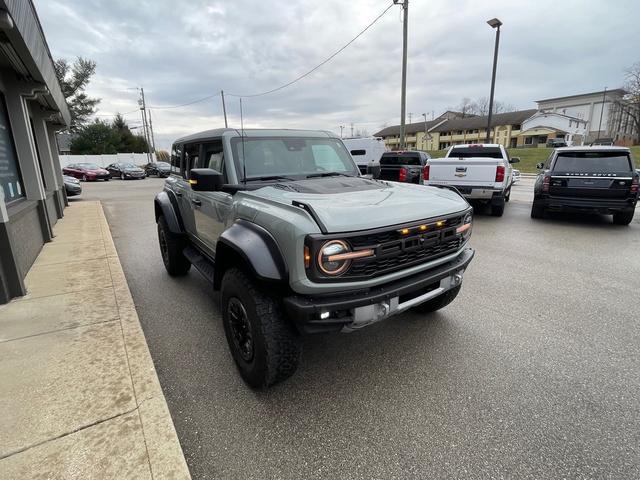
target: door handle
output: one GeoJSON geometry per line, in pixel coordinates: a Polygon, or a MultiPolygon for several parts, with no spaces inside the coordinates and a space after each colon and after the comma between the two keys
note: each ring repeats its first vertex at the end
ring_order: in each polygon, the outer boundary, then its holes
{"type": "Polygon", "coordinates": [[[191,201],[194,205],[199,206],[201,206],[201,201],[196,199],[192,199],[191,201]]]}

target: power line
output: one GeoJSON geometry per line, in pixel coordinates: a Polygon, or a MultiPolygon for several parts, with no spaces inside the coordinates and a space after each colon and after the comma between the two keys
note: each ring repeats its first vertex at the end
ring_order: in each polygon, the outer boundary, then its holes
{"type": "Polygon", "coordinates": [[[147,108],[156,110],[167,109],[171,109],[183,107],[191,105],[205,101],[218,96],[221,94],[219,93],[215,93],[217,94],[210,95],[194,101],[188,102],[183,104],[168,106],[150,106],[147,108]]]}
{"type": "Polygon", "coordinates": [[[241,95],[239,94],[226,94],[230,96],[246,98],[262,96],[276,92],[294,84],[306,77],[327,63],[347,48],[361,36],[391,9],[396,4],[392,3],[369,24],[352,39],[347,43],[322,62],[314,67],[310,70],[291,81],[274,89],[261,93],[241,95]]]}

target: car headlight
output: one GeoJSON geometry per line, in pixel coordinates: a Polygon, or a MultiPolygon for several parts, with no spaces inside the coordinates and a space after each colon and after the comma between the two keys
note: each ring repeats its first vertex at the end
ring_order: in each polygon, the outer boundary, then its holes
{"type": "Polygon", "coordinates": [[[341,274],[349,267],[351,260],[345,257],[351,250],[349,246],[345,241],[339,240],[331,240],[326,242],[325,242],[318,252],[317,261],[318,268],[326,275],[335,276],[341,274]]]}
{"type": "Polygon", "coordinates": [[[465,215],[462,225],[460,226],[456,229],[456,233],[461,234],[463,238],[467,239],[470,235],[472,230],[472,212],[470,212],[465,215]]]}

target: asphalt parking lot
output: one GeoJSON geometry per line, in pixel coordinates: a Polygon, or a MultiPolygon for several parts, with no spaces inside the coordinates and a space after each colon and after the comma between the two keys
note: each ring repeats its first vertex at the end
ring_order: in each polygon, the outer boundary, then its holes
{"type": "Polygon", "coordinates": [[[514,188],[503,218],[476,215],[471,244],[477,250],[458,300],[440,312],[426,316],[407,313],[353,334],[306,338],[301,366],[293,378],[265,392],[252,392],[240,379],[227,348],[215,296],[196,270],[177,280],[165,273],[158,248],[152,201],[163,181],[153,179],[84,184],[82,199],[101,199],[158,373],[193,478],[255,479],[286,478],[408,479],[413,478],[640,478],[640,339],[638,299],[640,288],[640,211],[629,228],[612,225],[609,216],[559,216],[535,221],[530,219],[531,181],[526,179],[514,188]]]}

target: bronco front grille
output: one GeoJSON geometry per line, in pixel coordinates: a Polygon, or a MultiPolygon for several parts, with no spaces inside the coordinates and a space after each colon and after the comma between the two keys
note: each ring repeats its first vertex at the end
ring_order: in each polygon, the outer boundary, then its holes
{"type": "Polygon", "coordinates": [[[437,219],[433,219],[364,232],[356,232],[344,234],[311,236],[306,240],[311,252],[311,258],[315,259],[320,248],[328,240],[338,238],[348,242],[353,251],[372,249],[375,253],[373,256],[355,259],[342,275],[335,277],[328,277],[321,274],[313,263],[307,271],[312,280],[324,282],[329,281],[361,280],[373,278],[434,260],[458,251],[464,242],[462,236],[456,233],[456,228],[462,225],[467,212],[437,219]],[[420,225],[427,226],[421,230],[420,225]]]}

